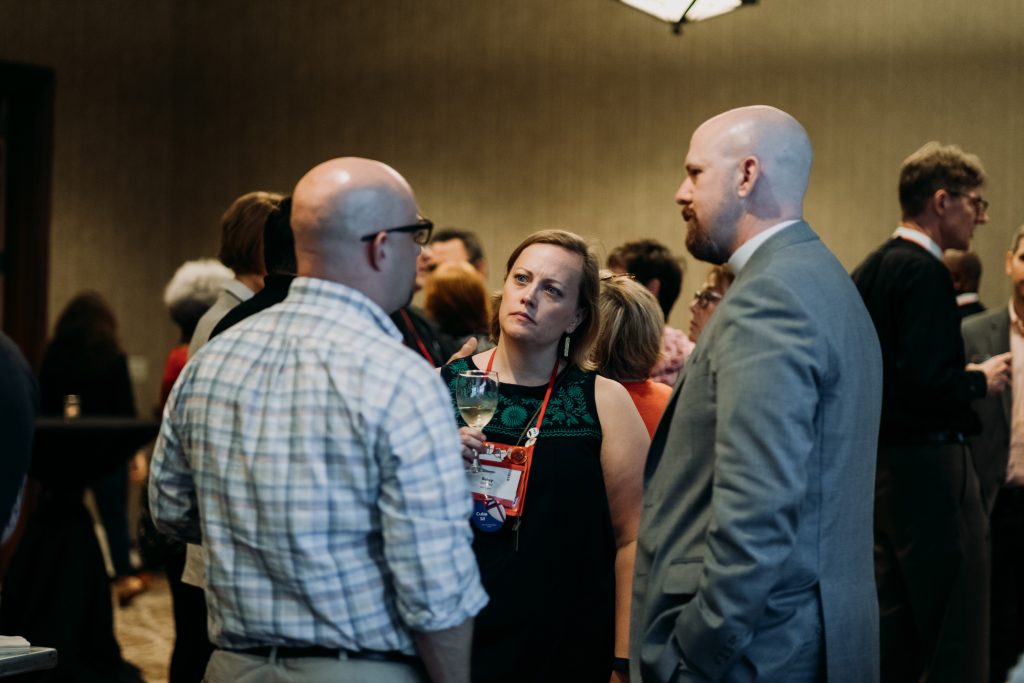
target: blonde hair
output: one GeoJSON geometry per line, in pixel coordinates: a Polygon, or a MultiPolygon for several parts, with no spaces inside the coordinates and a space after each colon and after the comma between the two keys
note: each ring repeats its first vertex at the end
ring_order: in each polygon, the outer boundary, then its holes
{"type": "MultiPolygon", "coordinates": [[[[521,253],[528,247],[534,244],[551,244],[562,248],[581,257],[582,265],[577,305],[583,316],[582,321],[569,336],[570,342],[569,362],[582,369],[589,370],[595,368],[590,358],[590,351],[598,334],[599,320],[598,295],[599,289],[599,267],[597,258],[588,244],[582,237],[572,232],[560,230],[545,230],[536,232],[529,236],[514,249],[506,264],[505,281],[521,253]]],[[[490,331],[492,339],[496,342],[500,339],[500,325],[499,314],[502,297],[500,292],[493,297],[490,331]]]]}
{"type": "Polygon", "coordinates": [[[647,379],[652,367],[658,362],[661,351],[661,337],[665,321],[660,305],[654,295],[642,285],[627,275],[616,275],[608,271],[602,271],[599,301],[600,325],[591,358],[602,375],[617,381],[647,379]]]}

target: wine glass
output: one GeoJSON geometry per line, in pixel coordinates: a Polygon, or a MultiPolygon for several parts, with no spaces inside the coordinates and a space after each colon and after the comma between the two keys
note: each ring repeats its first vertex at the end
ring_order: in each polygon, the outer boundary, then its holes
{"type": "MultiPolygon", "coordinates": [[[[472,370],[460,374],[456,377],[455,392],[456,405],[463,419],[468,426],[481,430],[490,422],[497,408],[499,391],[498,374],[492,371],[472,370]]],[[[467,468],[467,472],[476,473],[481,471],[478,452],[474,448],[472,464],[467,468]]]]}

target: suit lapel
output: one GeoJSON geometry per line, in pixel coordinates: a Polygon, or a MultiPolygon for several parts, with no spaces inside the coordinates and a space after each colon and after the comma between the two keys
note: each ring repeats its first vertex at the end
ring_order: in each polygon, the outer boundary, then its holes
{"type": "MultiPolygon", "coordinates": [[[[772,254],[778,250],[794,244],[819,238],[805,221],[799,221],[775,234],[757,249],[741,272],[737,276],[736,280],[718,307],[724,306],[729,297],[729,293],[739,285],[744,275],[764,267],[770,262],[772,254]]],[[[644,476],[645,488],[656,470],[663,454],[668,435],[674,418],[675,410],[680,393],[686,380],[687,371],[694,359],[703,353],[699,340],[688,360],[681,376],[676,385],[653,437],[645,465],[644,476]]],[[[702,337],[707,338],[717,319],[713,316],[702,333],[702,337]]]]}
{"type": "MultiPolygon", "coordinates": [[[[683,371],[675,386],[657,427],[651,443],[645,464],[644,475],[645,491],[647,483],[657,468],[663,453],[668,431],[673,418],[677,401],[686,377],[686,366],[683,371]]],[[[691,353],[690,358],[692,359],[695,349],[691,353]]]]}

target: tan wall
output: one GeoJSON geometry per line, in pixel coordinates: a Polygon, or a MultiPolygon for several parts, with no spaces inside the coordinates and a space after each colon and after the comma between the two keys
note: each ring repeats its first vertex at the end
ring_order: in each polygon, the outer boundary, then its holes
{"type": "MultiPolygon", "coordinates": [[[[666,25],[609,0],[367,0],[331,1],[244,0],[199,2],[0,2],[0,57],[56,66],[58,77],[51,314],[77,289],[90,285],[112,295],[130,352],[149,358],[150,378],[139,386],[143,397],[155,396],[155,378],[174,334],[159,301],[161,287],[182,259],[216,252],[218,216],[233,197],[253,188],[287,190],[305,169],[332,155],[355,154],[387,160],[411,180],[425,212],[439,222],[478,230],[491,257],[491,285],[498,286],[505,256],[524,235],[541,227],[564,227],[589,235],[608,248],[633,237],[652,236],[683,252],[682,223],[672,203],[689,134],[704,118],[730,107],[759,102],[783,107],[804,122],[815,144],[816,157],[806,215],[849,269],[890,232],[898,219],[894,180],[901,159],[929,138],[956,142],[982,156],[990,173],[991,225],[982,228],[975,244],[987,268],[982,295],[992,305],[1009,296],[1000,264],[1009,234],[1024,218],[1024,196],[1014,190],[1024,179],[1024,124],[1017,112],[1024,100],[1024,8],[1018,0],[988,0],[970,5],[957,0],[872,0],[856,3],[821,0],[772,0],[671,36],[666,25]]],[[[684,292],[694,291],[706,267],[691,262],[684,292]]],[[[689,316],[682,301],[672,317],[682,327],[689,316]]]]}

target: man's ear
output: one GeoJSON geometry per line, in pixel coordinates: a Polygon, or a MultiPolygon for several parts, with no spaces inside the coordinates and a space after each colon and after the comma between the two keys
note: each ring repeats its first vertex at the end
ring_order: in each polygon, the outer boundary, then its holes
{"type": "Polygon", "coordinates": [[[740,197],[748,197],[752,192],[760,173],[760,164],[755,156],[746,157],[740,162],[739,171],[739,184],[737,192],[740,197]]]}
{"type": "Polygon", "coordinates": [[[659,294],[661,285],[660,278],[653,278],[643,284],[656,298],[659,294]]]}
{"type": "Polygon", "coordinates": [[[368,244],[369,256],[369,263],[372,269],[380,272],[384,267],[390,247],[388,233],[381,231],[375,235],[373,240],[368,244]]]}

